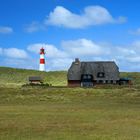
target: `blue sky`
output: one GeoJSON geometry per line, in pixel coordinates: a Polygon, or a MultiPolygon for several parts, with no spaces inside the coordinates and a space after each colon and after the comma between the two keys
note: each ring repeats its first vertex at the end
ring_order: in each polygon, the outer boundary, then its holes
{"type": "Polygon", "coordinates": [[[73,60],[77,57],[82,61],[115,61],[118,65],[121,71],[140,71],[140,14],[140,1],[136,0],[67,0],[0,0],[0,66],[30,69],[38,69],[39,65],[39,48],[43,46],[46,50],[46,70],[67,70],[73,60]]]}

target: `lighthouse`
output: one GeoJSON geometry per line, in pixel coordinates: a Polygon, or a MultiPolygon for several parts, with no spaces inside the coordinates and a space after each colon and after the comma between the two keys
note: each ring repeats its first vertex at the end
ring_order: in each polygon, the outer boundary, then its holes
{"type": "Polygon", "coordinates": [[[45,71],[45,52],[44,48],[41,48],[40,51],[40,61],[39,70],[41,71],[45,71]]]}

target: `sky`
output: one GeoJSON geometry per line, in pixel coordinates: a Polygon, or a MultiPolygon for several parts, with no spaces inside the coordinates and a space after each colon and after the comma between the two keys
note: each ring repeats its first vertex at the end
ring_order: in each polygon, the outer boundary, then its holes
{"type": "Polygon", "coordinates": [[[46,52],[45,56],[46,62],[46,71],[57,70],[67,70],[76,57],[83,61],[115,61],[121,71],[140,72],[140,4],[140,0],[0,0],[0,66],[9,67],[39,70],[39,51],[41,47],[44,47],[46,52]]]}

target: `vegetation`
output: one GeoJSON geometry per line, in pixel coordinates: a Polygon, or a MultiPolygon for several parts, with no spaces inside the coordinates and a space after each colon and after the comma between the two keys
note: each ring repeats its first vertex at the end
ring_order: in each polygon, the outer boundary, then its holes
{"type": "Polygon", "coordinates": [[[6,85],[6,87],[9,86],[20,86],[24,84],[28,83],[28,77],[31,76],[41,76],[43,78],[44,82],[45,83],[52,84],[54,86],[63,86],[67,85],[67,80],[66,76],[67,77],[66,73],[68,72],[64,71],[58,71],[42,72],[34,70],[17,69],[12,68],[0,67],[0,83],[2,86],[6,85]]]}
{"type": "MultiPolygon", "coordinates": [[[[19,69],[3,67],[0,67],[0,85],[8,87],[7,86],[11,87],[15,86],[15,87],[19,86],[19,87],[24,84],[28,83],[28,77],[31,76],[41,76],[43,79],[45,84],[46,83],[51,84],[53,86],[66,86],[67,84],[67,72],[65,71],[56,71],[42,72],[34,70],[19,69]]],[[[133,79],[133,82],[135,86],[139,87],[140,83],[140,73],[136,72],[131,73],[127,72],[121,72],[120,75],[122,77],[128,77],[133,79]]]]}
{"type": "Polygon", "coordinates": [[[66,85],[66,72],[41,72],[29,70],[23,70],[7,68],[0,68],[0,83],[4,85],[0,85],[0,140],[68,140],[132,140],[136,140],[140,139],[140,73],[121,73],[121,77],[122,76],[133,78],[134,85],[129,87],[130,86],[115,86],[88,88],[87,89],[81,88],[47,87],[47,88],[39,86],[35,87],[24,87],[20,86],[26,81],[28,75],[40,75],[45,78],[45,82],[49,82],[53,85],[59,85],[61,86],[66,85]],[[60,77],[61,74],[59,82],[56,77],[60,77]]]}

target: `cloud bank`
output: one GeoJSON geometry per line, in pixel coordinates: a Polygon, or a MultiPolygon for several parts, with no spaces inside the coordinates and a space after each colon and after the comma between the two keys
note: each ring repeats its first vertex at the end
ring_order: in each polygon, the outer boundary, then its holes
{"type": "Polygon", "coordinates": [[[15,58],[24,59],[28,58],[28,55],[26,51],[22,49],[14,48],[0,48],[0,55],[3,55],[4,57],[15,58]]]}
{"type": "MultiPolygon", "coordinates": [[[[37,54],[39,57],[39,51],[42,46],[44,47],[46,51],[47,67],[48,70],[67,70],[73,60],[78,57],[79,58],[82,60],[87,61],[116,61],[120,68],[125,71],[130,70],[134,71],[135,70],[135,66],[137,66],[140,60],[140,59],[139,55],[140,51],[137,50],[140,50],[140,41],[138,41],[132,42],[130,46],[115,46],[110,44],[106,45],[102,44],[102,45],[91,40],[89,40],[85,38],[80,38],[82,39],[72,40],[66,40],[61,42],[61,46],[59,48],[53,45],[49,44],[45,44],[41,43],[33,44],[29,45],[27,49],[31,52],[37,54]]],[[[140,70],[140,69],[137,68],[137,70],[140,70]]]]}
{"type": "Polygon", "coordinates": [[[140,52],[140,41],[135,41],[130,44],[131,45],[125,46],[115,46],[111,44],[106,45],[106,44],[95,42],[91,40],[84,38],[78,38],[80,39],[72,40],[66,40],[61,42],[59,47],[52,44],[44,43],[39,43],[31,44],[27,46],[26,50],[24,50],[16,48],[10,48],[4,49],[6,48],[0,48],[0,54],[4,59],[4,61],[3,61],[6,65],[11,66],[11,65],[17,67],[34,69],[38,69],[39,63],[39,54],[40,48],[44,47],[46,52],[45,56],[46,58],[46,69],[47,71],[52,70],[67,70],[70,66],[72,61],[76,58],[80,58],[80,60],[85,61],[116,61],[116,62],[120,68],[120,70],[127,71],[140,71],[140,67],[137,66],[139,66],[140,58],[139,54],[140,52]]]}

